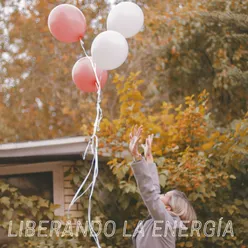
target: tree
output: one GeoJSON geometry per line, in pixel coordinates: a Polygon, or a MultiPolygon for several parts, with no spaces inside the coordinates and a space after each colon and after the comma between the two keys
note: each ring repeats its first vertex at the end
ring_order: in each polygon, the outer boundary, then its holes
{"type": "MultiPolygon", "coordinates": [[[[84,56],[79,43],[67,45],[54,39],[48,30],[47,19],[50,12],[56,5],[46,1],[28,2],[24,8],[14,1],[3,1],[1,8],[3,14],[11,5],[13,10],[11,14],[5,17],[2,29],[5,33],[1,45],[3,52],[1,62],[1,86],[4,93],[2,97],[2,108],[5,108],[5,112],[12,113],[5,119],[6,125],[16,131],[16,137],[6,136],[3,141],[44,139],[56,137],[76,135],[80,135],[80,127],[91,126],[95,116],[95,96],[92,94],[83,93],[76,89],[71,77],[71,71],[74,64],[80,57],[84,56]]],[[[97,26],[101,30],[102,21],[100,17],[106,15],[107,5],[102,1],[95,1],[84,5],[79,0],[77,6],[82,9],[87,18],[88,26],[87,34],[84,40],[87,50],[95,34],[99,32],[97,26]],[[89,22],[95,20],[94,25],[89,22]]],[[[86,136],[87,128],[83,128],[82,130],[86,136]]],[[[103,104],[107,101],[103,99],[103,104]]]]}
{"type": "MultiPolygon", "coordinates": [[[[205,90],[196,97],[192,95],[185,98],[185,109],[182,105],[176,106],[164,101],[155,114],[149,106],[144,106],[140,103],[144,100],[138,86],[144,82],[138,78],[139,74],[132,74],[127,78],[116,76],[112,82],[117,85],[117,94],[121,100],[120,116],[113,120],[105,117],[100,126],[100,133],[99,148],[108,147],[112,154],[107,166],[101,167],[92,203],[92,216],[99,216],[102,221],[110,219],[117,222],[117,231],[112,239],[100,238],[101,244],[119,247],[130,247],[130,239],[122,237],[124,220],[128,220],[129,224],[127,232],[131,233],[139,220],[145,217],[147,210],[144,205],[137,189],[130,165],[131,161],[128,155],[123,158],[117,158],[117,154],[128,149],[129,135],[131,127],[135,124],[143,124],[144,128],[143,140],[150,133],[155,133],[153,149],[154,160],[157,164],[162,191],[167,191],[176,188],[185,192],[188,196],[197,212],[198,219],[204,223],[209,219],[215,221],[216,225],[222,216],[224,224],[231,219],[235,232],[235,236],[228,235],[224,237],[215,235],[209,238],[195,236],[185,240],[178,240],[177,247],[235,247],[245,245],[247,241],[246,235],[247,224],[246,217],[248,213],[247,203],[247,192],[242,189],[247,187],[247,170],[248,112],[243,119],[234,121],[230,126],[222,129],[216,126],[207,107],[209,95],[205,90]],[[107,194],[106,200],[102,201],[98,189],[104,190],[107,194]],[[124,84],[119,84],[120,80],[124,84]]],[[[7,228],[12,211],[17,214],[18,220],[31,215],[39,219],[43,218],[41,212],[32,213],[32,209],[46,207],[43,213],[52,219],[54,207],[41,199],[37,202],[38,198],[34,197],[28,198],[22,196],[9,186],[1,183],[0,189],[1,193],[0,205],[3,207],[0,213],[3,217],[0,226],[7,228]],[[20,203],[26,203],[24,208],[20,203]]],[[[31,243],[25,238],[20,241],[25,248],[27,243],[32,247],[36,247],[44,242],[52,248],[62,243],[79,247],[81,238],[75,240],[75,244],[66,238],[62,240],[50,239],[43,240],[32,239],[31,243]]],[[[76,190],[88,172],[90,165],[87,166],[79,162],[65,173],[73,174],[72,182],[76,190]]],[[[88,202],[85,198],[81,201],[86,220],[87,214],[88,202]]],[[[87,245],[92,244],[91,240],[83,238],[87,245]]],[[[221,225],[221,235],[223,235],[225,225],[221,225]]],[[[85,185],[84,191],[88,185],[85,185]]]]}
{"type": "Polygon", "coordinates": [[[146,83],[154,83],[157,90],[153,103],[160,105],[162,100],[161,95],[167,100],[176,103],[182,103],[185,96],[198,93],[205,89],[210,93],[209,106],[218,121],[223,124],[227,123],[234,119],[244,115],[247,110],[247,84],[248,80],[247,53],[248,46],[247,41],[248,35],[247,30],[247,1],[238,2],[231,0],[221,2],[213,0],[209,1],[196,1],[155,1],[147,6],[147,16],[145,30],[146,37],[141,35],[139,40],[140,68],[144,68],[143,74],[146,79],[146,83]]]}
{"type": "MultiPolygon", "coordinates": [[[[145,14],[145,29],[133,38],[128,40],[130,51],[128,59],[117,71],[120,75],[126,76],[133,72],[141,71],[141,77],[146,80],[139,86],[146,100],[144,104],[158,107],[163,100],[178,104],[182,103],[185,96],[198,93],[206,88],[210,94],[209,105],[218,122],[225,124],[236,118],[243,116],[247,109],[247,41],[247,16],[246,1],[239,2],[228,0],[223,3],[213,0],[207,2],[197,0],[192,1],[142,1],[138,2],[145,14]]],[[[83,133],[87,135],[91,129],[95,118],[95,112],[96,94],[79,92],[73,83],[71,77],[71,70],[77,59],[84,56],[79,44],[64,44],[54,39],[48,30],[47,23],[48,16],[55,4],[45,1],[26,1],[26,6],[21,6],[17,2],[10,0],[1,2],[1,11],[2,21],[0,27],[2,53],[0,62],[1,66],[0,72],[2,96],[2,112],[10,113],[3,122],[17,134],[3,137],[4,142],[39,139],[76,135],[83,133]],[[7,10],[10,5],[13,10],[8,14],[7,10]]],[[[93,39],[99,32],[106,30],[106,17],[109,11],[109,5],[103,1],[96,1],[85,4],[81,1],[65,2],[76,4],[86,16],[88,25],[87,35],[84,39],[87,51],[93,39]]],[[[104,115],[113,119],[119,115],[119,100],[113,82],[114,72],[110,72],[109,81],[103,90],[102,106],[104,115]]]]}
{"type": "MultiPolygon", "coordinates": [[[[243,119],[234,121],[230,126],[222,129],[215,124],[208,109],[207,104],[210,95],[204,91],[196,97],[192,96],[185,97],[185,108],[181,105],[175,106],[164,101],[156,112],[152,112],[149,106],[145,107],[141,104],[143,97],[137,86],[143,82],[137,78],[138,74],[133,74],[126,78],[116,77],[113,82],[117,85],[118,94],[121,100],[120,116],[111,121],[104,117],[101,127],[101,140],[100,147],[109,147],[113,154],[112,158],[109,162],[110,168],[117,179],[119,187],[126,193],[125,202],[122,198],[118,201],[126,211],[132,211],[129,216],[138,216],[142,207],[142,200],[137,197],[135,202],[129,199],[134,193],[138,194],[135,188],[135,183],[130,165],[132,161],[127,155],[124,159],[117,159],[116,154],[128,149],[129,135],[132,126],[136,124],[143,124],[144,134],[141,143],[151,133],[155,133],[153,149],[154,160],[158,167],[161,186],[164,192],[176,188],[186,193],[196,209],[198,219],[204,223],[208,220],[213,220],[218,224],[219,219],[223,217],[223,223],[227,223],[230,219],[234,224],[235,236],[219,237],[215,234],[212,238],[196,237],[193,243],[191,239],[178,242],[178,247],[235,247],[247,244],[245,233],[247,222],[243,219],[248,215],[247,202],[247,192],[242,190],[247,184],[248,152],[247,148],[248,126],[248,112],[243,119]],[[119,86],[119,81],[124,83],[123,87],[119,86]]],[[[226,225],[222,225],[222,235],[226,225]]]]}
{"type": "MultiPolygon", "coordinates": [[[[113,214],[120,221],[127,216],[134,222],[144,216],[146,212],[138,193],[128,159],[119,159],[114,155],[128,148],[128,135],[132,126],[137,123],[146,126],[144,135],[155,132],[154,152],[159,171],[161,185],[165,191],[175,187],[186,192],[194,203],[200,219],[204,221],[210,216],[216,220],[222,215],[225,221],[231,218],[235,225],[235,237],[202,238],[178,242],[178,247],[235,247],[244,245],[248,242],[245,233],[247,226],[247,192],[240,190],[247,186],[247,67],[247,0],[241,1],[228,0],[223,3],[216,0],[207,1],[199,0],[190,1],[139,1],[146,15],[144,31],[129,41],[130,51],[128,59],[124,65],[118,69],[116,74],[110,72],[109,83],[104,87],[102,104],[104,116],[100,126],[100,148],[107,147],[113,155],[108,164],[113,174],[106,187],[118,197],[113,214]],[[124,215],[119,216],[120,210],[124,215]]],[[[91,133],[95,115],[95,94],[80,93],[71,82],[71,69],[76,60],[83,55],[79,44],[66,45],[55,40],[48,31],[47,22],[48,14],[55,5],[42,0],[28,3],[22,10],[16,1],[2,1],[1,16],[5,16],[0,25],[1,31],[1,52],[0,70],[1,82],[0,106],[1,112],[2,142],[41,139],[80,134],[87,135],[91,133]],[[14,6],[14,11],[9,15],[4,15],[7,5],[14,6]]],[[[97,33],[104,29],[109,6],[103,1],[83,3],[77,0],[77,5],[82,9],[88,20],[94,20],[85,38],[85,47],[89,48],[92,40],[97,33]]],[[[128,241],[116,236],[116,246],[125,247],[128,241]]],[[[107,219],[107,212],[99,210],[107,219]]]]}

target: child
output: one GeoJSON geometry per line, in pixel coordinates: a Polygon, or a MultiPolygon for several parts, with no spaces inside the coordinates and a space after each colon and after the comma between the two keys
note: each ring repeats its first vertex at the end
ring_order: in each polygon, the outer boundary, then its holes
{"type": "Polygon", "coordinates": [[[145,158],[138,152],[138,144],[142,131],[142,125],[137,129],[135,124],[134,132],[130,134],[130,140],[129,149],[134,159],[131,165],[133,170],[136,181],[140,191],[141,196],[150,214],[148,218],[137,226],[132,237],[134,248],[175,248],[176,238],[171,228],[180,228],[185,229],[186,227],[182,221],[187,222],[189,227],[193,220],[196,220],[196,215],[194,210],[189,201],[184,193],[177,190],[170,191],[165,194],[161,194],[158,174],[156,165],[153,161],[151,151],[151,147],[153,136],[149,135],[145,145],[142,145],[144,152],[145,158]]]}

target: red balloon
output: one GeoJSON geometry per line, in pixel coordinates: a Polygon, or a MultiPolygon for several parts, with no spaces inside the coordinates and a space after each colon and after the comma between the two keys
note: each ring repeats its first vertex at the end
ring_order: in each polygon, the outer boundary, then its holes
{"type": "MultiPolygon", "coordinates": [[[[97,92],[97,84],[95,75],[89,58],[85,57],[78,60],[73,67],[72,72],[72,77],[74,82],[79,89],[85,92],[97,92]]],[[[99,69],[97,68],[96,70],[97,76],[100,82],[101,88],[102,89],[106,83],[108,78],[108,74],[106,70],[99,69]]]]}
{"type": "Polygon", "coordinates": [[[85,17],[81,11],[76,7],[74,5],[68,4],[61,4],[54,8],[50,13],[48,19],[48,26],[50,31],[54,37],[60,41],[67,43],[77,42],[78,41],[83,38],[86,31],[86,21],[85,17]]]}

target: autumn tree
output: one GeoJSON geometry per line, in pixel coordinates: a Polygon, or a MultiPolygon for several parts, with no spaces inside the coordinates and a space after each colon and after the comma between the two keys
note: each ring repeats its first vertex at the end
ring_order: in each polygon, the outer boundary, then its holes
{"type": "MultiPolygon", "coordinates": [[[[21,6],[17,1],[1,1],[1,13],[4,19],[1,26],[2,30],[1,49],[2,53],[1,58],[1,109],[5,117],[5,124],[16,133],[15,137],[8,135],[1,137],[2,141],[25,140],[43,139],[64,136],[79,135],[88,128],[79,129],[82,127],[90,126],[94,120],[95,114],[95,95],[81,92],[76,88],[72,81],[71,74],[72,68],[76,61],[84,55],[79,43],[75,44],[65,44],[56,40],[49,31],[47,23],[48,16],[50,12],[59,2],[49,1],[25,1],[25,6],[21,6]],[[11,9],[11,13],[5,14],[7,9],[11,9]]],[[[86,17],[88,26],[86,37],[84,38],[85,46],[88,51],[92,40],[103,28],[102,18],[106,15],[108,9],[104,1],[94,1],[94,3],[83,4],[78,0],[77,6],[82,10],[86,17]]],[[[106,105],[107,93],[101,104],[106,105]]],[[[68,0],[67,3],[73,3],[68,0]]]]}
{"type": "Polygon", "coordinates": [[[234,247],[245,245],[247,241],[245,233],[247,222],[245,218],[248,212],[247,192],[243,190],[247,186],[248,128],[248,112],[243,119],[234,121],[231,125],[225,128],[216,127],[208,107],[209,94],[205,90],[197,96],[187,96],[183,105],[176,106],[164,101],[154,114],[149,106],[145,106],[141,104],[144,98],[138,89],[142,81],[138,79],[138,74],[133,74],[126,78],[118,76],[112,82],[116,84],[121,103],[120,116],[112,121],[104,118],[101,127],[101,140],[100,147],[108,147],[113,154],[112,158],[108,163],[113,173],[118,180],[118,185],[123,191],[123,197],[119,198],[118,202],[124,208],[131,218],[135,216],[140,216],[144,207],[136,189],[136,185],[130,165],[133,160],[128,153],[122,159],[115,156],[121,152],[128,150],[129,134],[133,125],[143,125],[144,131],[141,142],[151,133],[155,134],[154,138],[153,151],[154,160],[158,167],[161,187],[164,192],[176,188],[186,193],[196,209],[198,219],[204,223],[208,220],[216,221],[218,226],[218,220],[223,216],[222,235],[227,222],[232,220],[235,236],[218,237],[216,233],[211,239],[203,236],[178,242],[178,247],[234,247]],[[135,201],[131,198],[135,194],[135,201]],[[123,87],[119,82],[123,82],[123,87]]]}
{"type": "MultiPolygon", "coordinates": [[[[139,78],[139,74],[132,73],[128,78],[117,75],[113,81],[117,88],[117,93],[120,99],[120,116],[113,120],[106,117],[102,120],[99,133],[99,155],[107,147],[112,154],[107,165],[101,165],[92,204],[92,213],[94,217],[98,216],[102,221],[110,219],[117,223],[117,231],[111,239],[100,238],[101,244],[107,246],[114,245],[121,248],[130,247],[130,239],[122,237],[124,220],[128,220],[127,232],[131,233],[134,229],[137,222],[148,214],[147,210],[141,198],[130,166],[132,159],[128,150],[129,134],[133,125],[143,123],[144,129],[142,140],[143,143],[148,134],[154,133],[153,152],[154,160],[157,165],[162,193],[175,188],[185,192],[196,210],[198,218],[204,224],[208,220],[212,220],[218,225],[219,218],[223,217],[220,233],[223,234],[226,222],[232,220],[235,235],[217,236],[216,227],[214,237],[206,238],[200,230],[201,236],[196,236],[178,240],[177,247],[241,247],[246,245],[248,241],[246,235],[247,223],[246,218],[248,211],[247,192],[243,189],[247,188],[248,126],[248,113],[241,119],[235,121],[229,126],[225,128],[218,128],[212,119],[207,104],[210,95],[205,91],[196,96],[192,95],[185,98],[185,105],[174,105],[165,101],[161,105],[155,114],[150,107],[142,104],[144,98],[138,87],[144,82],[139,78]],[[104,189],[109,196],[103,200],[99,195],[99,189],[104,189]]],[[[2,195],[0,202],[4,219],[0,224],[5,228],[8,222],[9,207],[18,210],[18,219],[23,218],[29,214],[36,199],[23,198],[16,190],[4,184],[0,184],[0,191],[2,195]],[[25,209],[13,203],[25,201],[25,209]]],[[[76,190],[88,172],[90,166],[78,161],[66,174],[73,174],[71,182],[76,190]]],[[[68,239],[61,240],[45,239],[46,244],[55,248],[60,241],[67,245],[68,239]]],[[[85,198],[89,193],[81,199],[82,209],[87,219],[88,202],[85,198]]],[[[36,247],[44,241],[33,239],[29,247],[36,247]]],[[[73,247],[81,247],[80,241],[82,237],[76,239],[73,247]]],[[[51,215],[51,210],[47,208],[50,203],[46,203],[46,211],[42,213],[51,215]]],[[[86,244],[92,244],[89,239],[82,238],[86,244]]],[[[23,239],[23,248],[28,240],[23,239]]],[[[40,203],[45,204],[39,199],[38,208],[40,203]]],[[[69,242],[68,247],[73,243],[69,242]]],[[[86,184],[82,191],[86,189],[86,184]]]]}
{"type": "MultiPolygon", "coordinates": [[[[185,96],[200,92],[206,88],[210,94],[209,105],[218,122],[224,124],[243,115],[246,111],[247,101],[247,0],[239,2],[230,0],[221,3],[215,0],[207,1],[138,1],[145,14],[145,22],[144,29],[133,38],[128,40],[130,53],[126,63],[117,70],[119,74],[125,76],[132,72],[141,71],[141,77],[146,80],[140,87],[146,100],[144,104],[150,105],[156,108],[165,100],[174,103],[182,103],[185,96]]],[[[1,111],[6,117],[2,123],[15,133],[1,137],[2,141],[29,140],[85,134],[94,121],[96,94],[80,92],[73,83],[71,77],[71,70],[77,59],[84,56],[80,44],[64,44],[54,39],[48,30],[47,19],[50,12],[57,4],[64,3],[64,1],[25,1],[25,5],[20,5],[17,1],[7,0],[1,2],[1,14],[2,20],[0,28],[1,42],[1,68],[0,72],[1,82],[1,111]]],[[[87,18],[88,29],[84,41],[88,52],[92,41],[99,32],[106,30],[106,17],[111,6],[103,1],[97,1],[84,3],[80,1],[66,1],[75,5],[81,9],[87,18]]],[[[119,115],[119,99],[112,81],[114,71],[110,73],[109,80],[103,91],[102,105],[105,116],[113,118],[119,115]]]]}
{"type": "Polygon", "coordinates": [[[135,66],[142,69],[142,73],[147,84],[152,84],[152,86],[147,88],[148,99],[152,97],[153,104],[158,103],[158,107],[164,99],[172,102],[181,103],[185,96],[201,92],[204,88],[210,92],[209,106],[215,116],[217,121],[223,124],[227,123],[234,119],[244,115],[247,110],[247,86],[248,80],[247,53],[248,45],[247,41],[248,35],[247,11],[248,0],[242,1],[229,0],[223,1],[188,0],[186,1],[149,1],[149,3],[143,2],[146,13],[146,19],[145,32],[139,35],[137,43],[139,58],[140,63],[135,66]]]}
{"type": "MultiPolygon", "coordinates": [[[[214,237],[207,239],[203,237],[178,241],[178,247],[243,247],[248,243],[245,231],[247,230],[247,158],[247,81],[247,0],[239,1],[231,0],[221,1],[215,0],[151,1],[138,1],[145,14],[145,25],[143,31],[128,41],[130,50],[128,59],[116,72],[110,72],[109,80],[103,91],[102,106],[104,115],[100,127],[100,148],[107,148],[113,154],[108,164],[111,172],[110,180],[104,184],[112,198],[118,196],[111,213],[120,223],[127,217],[133,221],[129,230],[133,230],[136,221],[146,215],[146,209],[138,193],[127,152],[126,158],[117,158],[116,154],[128,150],[128,137],[131,127],[135,124],[143,124],[145,128],[144,136],[151,133],[155,134],[153,155],[158,166],[161,187],[165,191],[175,187],[186,192],[196,209],[200,220],[204,221],[210,218],[217,221],[222,215],[226,222],[229,218],[234,222],[235,237],[214,237]]],[[[0,44],[1,48],[0,67],[0,112],[1,142],[20,141],[52,138],[73,135],[90,135],[95,118],[95,110],[96,94],[79,92],[73,83],[71,77],[71,70],[75,62],[84,55],[79,44],[64,44],[54,39],[48,30],[47,19],[50,12],[58,3],[72,3],[81,9],[87,18],[88,26],[87,34],[84,39],[86,48],[89,52],[91,42],[98,33],[106,29],[106,18],[110,5],[103,1],[39,1],[26,1],[24,6],[13,0],[0,1],[0,44]]],[[[116,234],[115,241],[116,247],[130,247],[129,241],[116,234]]],[[[104,219],[111,217],[106,205],[97,210],[104,219]]],[[[84,171],[75,169],[80,175],[75,182],[75,188],[85,175],[84,171]]],[[[4,201],[6,214],[8,202],[4,201]]],[[[106,240],[106,245],[111,245],[111,241],[106,240]]]]}

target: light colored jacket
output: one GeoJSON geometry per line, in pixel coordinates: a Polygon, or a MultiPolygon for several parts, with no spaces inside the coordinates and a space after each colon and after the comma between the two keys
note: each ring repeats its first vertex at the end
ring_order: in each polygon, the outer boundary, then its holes
{"type": "Polygon", "coordinates": [[[160,186],[158,173],[156,163],[148,163],[143,156],[141,161],[133,161],[131,165],[141,196],[151,216],[151,219],[146,220],[145,223],[143,221],[138,223],[132,236],[133,248],[175,248],[176,239],[176,235],[174,235],[169,226],[176,228],[182,227],[186,228],[185,226],[178,216],[174,216],[166,209],[164,204],[160,198],[160,186]],[[158,221],[157,222],[154,228],[154,220],[158,221]]]}

